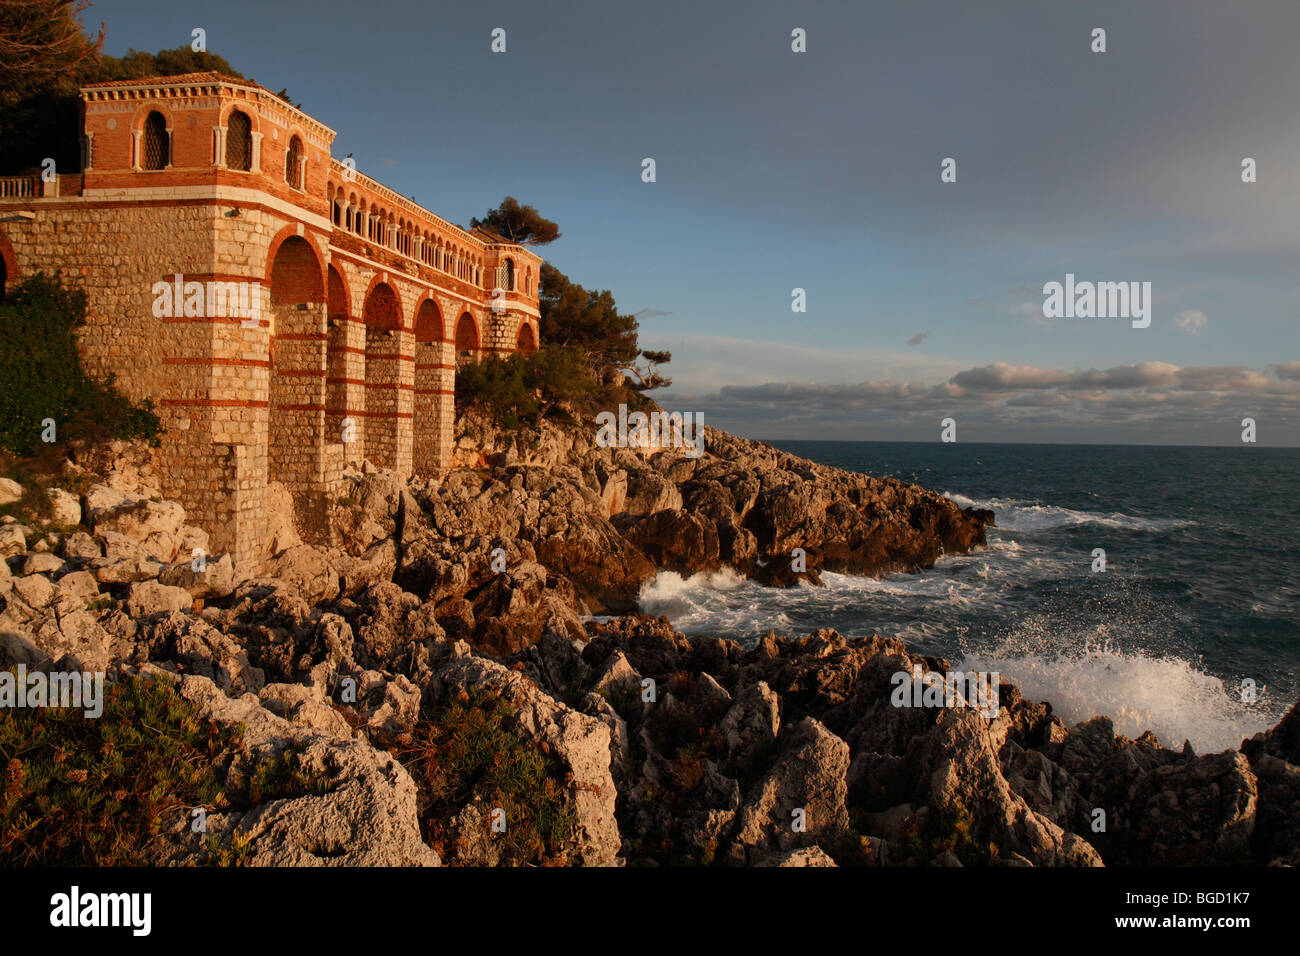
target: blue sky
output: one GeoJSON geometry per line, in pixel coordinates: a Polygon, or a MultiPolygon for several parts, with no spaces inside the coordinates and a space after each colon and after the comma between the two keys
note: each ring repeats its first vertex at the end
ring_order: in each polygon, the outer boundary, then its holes
{"type": "Polygon", "coordinates": [[[941,417],[955,417],[962,440],[1238,444],[1243,416],[1257,419],[1260,444],[1300,444],[1300,71],[1294,51],[1300,5],[1288,2],[910,2],[512,3],[140,3],[100,0],[84,14],[88,29],[107,21],[107,52],[182,46],[202,26],[210,49],[336,129],[335,156],[354,154],[360,169],[462,225],[510,193],[560,223],[564,237],[540,251],[578,283],[612,290],[623,310],[640,313],[644,345],[671,349],[673,386],[660,401],[751,437],[935,440],[941,417]],[[1120,319],[1044,319],[1042,286],[1071,272],[1082,280],[1152,282],[1153,321],[1145,330],[1120,319]],[[940,183],[940,161],[957,159],[957,183],[940,183]],[[1107,53],[1090,52],[1092,28],[1106,29],[1107,53]],[[507,53],[490,52],[491,30],[507,30],[507,53]],[[1258,182],[1241,182],[1242,158],[1257,160],[1258,182]],[[807,53],[790,51],[793,28],[807,30],[807,53]],[[806,289],[807,312],[791,312],[792,288],[806,289]],[[641,182],[642,158],[655,158],[657,182],[641,182]]]}

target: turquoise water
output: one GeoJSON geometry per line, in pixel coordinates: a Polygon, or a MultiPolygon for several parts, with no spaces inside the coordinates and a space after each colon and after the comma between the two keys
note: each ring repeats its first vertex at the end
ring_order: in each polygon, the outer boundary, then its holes
{"type": "Polygon", "coordinates": [[[1231,448],[781,441],[775,446],[828,465],[915,482],[966,504],[994,509],[997,522],[980,553],[944,558],[932,570],[875,580],[828,574],[825,588],[763,589],[726,572],[689,579],[663,573],[642,591],[642,609],[668,616],[682,631],[752,642],[769,630],[797,634],[828,625],[851,635],[899,635],[917,649],[1003,674],[1033,698],[1049,700],[1068,722],[1106,713],[1130,737],[1150,729],[1170,747],[1189,739],[1198,750],[1236,747],[1243,737],[1273,724],[1300,695],[1300,516],[1294,500],[1300,450],[1244,446],[1231,448]],[[1243,704],[1242,681],[1254,680],[1258,698],[1243,704]],[[1106,571],[1093,571],[1096,548],[1105,549],[1106,571]]]}

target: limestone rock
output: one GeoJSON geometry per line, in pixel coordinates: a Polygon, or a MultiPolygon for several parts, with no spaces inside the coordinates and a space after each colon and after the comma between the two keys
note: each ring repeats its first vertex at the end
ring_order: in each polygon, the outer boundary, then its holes
{"type": "Polygon", "coordinates": [[[186,610],[192,606],[193,600],[189,592],[182,588],[163,585],[155,581],[142,581],[131,584],[127,602],[127,611],[134,619],[155,614],[186,610]]]}
{"type": "Polygon", "coordinates": [[[235,780],[248,775],[261,763],[293,745],[306,772],[323,778],[324,791],[273,800],[244,814],[230,832],[230,839],[248,840],[248,864],[256,866],[410,866],[439,865],[438,855],[422,841],[418,824],[416,786],[407,772],[394,758],[355,738],[342,738],[292,724],[264,709],[251,694],[232,700],[205,678],[190,676],[180,680],[179,693],[196,704],[204,716],[224,725],[244,725],[242,754],[230,771],[235,780]]]}
{"type": "Polygon", "coordinates": [[[48,575],[57,573],[63,569],[64,561],[52,553],[36,553],[28,556],[23,564],[23,575],[43,574],[48,575]]]}
{"type": "Polygon", "coordinates": [[[22,485],[16,481],[8,478],[0,477],[0,506],[12,504],[22,499],[24,493],[22,485]]]}
{"type": "Polygon", "coordinates": [[[761,858],[755,865],[761,867],[836,867],[833,859],[817,846],[809,846],[772,854],[761,858]]]}
{"type": "Polygon", "coordinates": [[[51,503],[52,509],[52,520],[58,524],[75,526],[80,524],[82,515],[80,502],[77,497],[62,489],[52,488],[47,491],[47,495],[51,503]]]}
{"type": "Polygon", "coordinates": [[[778,743],[780,752],[774,764],[748,795],[737,816],[738,825],[732,856],[740,860],[749,851],[790,850],[836,837],[848,830],[847,794],[848,746],[814,718],[806,718],[784,732],[778,743]],[[798,831],[793,828],[797,818],[804,828],[798,831]]]}
{"type": "Polygon", "coordinates": [[[578,857],[587,865],[613,865],[620,851],[621,841],[615,815],[616,791],[610,768],[610,730],[600,720],[575,711],[549,697],[530,680],[494,662],[473,656],[451,661],[436,674],[433,685],[440,699],[455,693],[476,689],[501,696],[513,712],[510,724],[525,737],[546,747],[568,770],[570,777],[563,788],[574,814],[578,857]]]}
{"type": "Polygon", "coordinates": [[[23,527],[17,524],[0,525],[0,558],[23,554],[27,549],[26,538],[23,527]]]}

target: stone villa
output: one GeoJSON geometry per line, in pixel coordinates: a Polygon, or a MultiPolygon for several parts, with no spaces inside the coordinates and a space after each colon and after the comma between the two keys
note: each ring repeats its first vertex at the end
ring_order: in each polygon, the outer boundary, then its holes
{"type": "Polygon", "coordinates": [[[364,458],[402,474],[438,472],[451,452],[456,366],[488,355],[534,349],[539,341],[537,287],[541,259],[529,250],[483,230],[464,231],[330,155],[334,131],[257,84],[211,72],[98,84],[83,88],[82,171],[0,179],[0,289],[38,271],[56,272],[88,293],[88,314],[80,345],[90,375],[109,376],[131,400],[152,399],[164,423],[162,486],[211,534],[213,552],[231,552],[239,566],[254,571],[264,558],[269,483],[279,482],[294,496],[299,522],[308,523],[341,487],[344,464],[364,458]]]}

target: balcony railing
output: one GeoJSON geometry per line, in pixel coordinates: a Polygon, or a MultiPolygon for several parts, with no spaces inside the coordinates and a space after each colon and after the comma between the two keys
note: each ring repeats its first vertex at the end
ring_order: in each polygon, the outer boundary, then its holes
{"type": "Polygon", "coordinates": [[[40,174],[35,175],[0,177],[0,198],[35,198],[44,195],[40,174]]]}

